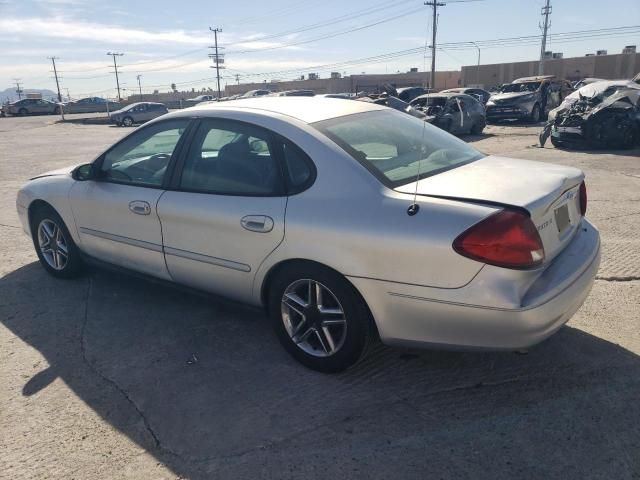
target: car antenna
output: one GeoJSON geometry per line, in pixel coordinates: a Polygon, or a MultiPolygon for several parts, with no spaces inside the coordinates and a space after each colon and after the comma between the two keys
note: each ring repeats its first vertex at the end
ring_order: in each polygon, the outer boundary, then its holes
{"type": "MultiPolygon", "coordinates": [[[[421,169],[422,155],[424,148],[424,143],[426,127],[426,120],[422,119],[423,123],[422,135],[421,144],[420,158],[418,163],[418,167],[416,177],[414,195],[412,204],[408,207],[407,212],[408,216],[413,216],[417,214],[420,208],[420,207],[416,202],[417,198],[418,184],[420,179],[421,169]]],[[[429,94],[427,92],[427,100],[429,94]]]]}

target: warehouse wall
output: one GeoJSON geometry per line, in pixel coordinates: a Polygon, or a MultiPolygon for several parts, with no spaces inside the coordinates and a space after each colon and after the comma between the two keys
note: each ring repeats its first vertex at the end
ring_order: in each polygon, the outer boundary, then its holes
{"type": "MultiPolygon", "coordinates": [[[[555,75],[559,78],[571,80],[577,80],[587,77],[593,77],[607,79],[615,79],[632,78],[640,69],[640,53],[633,54],[618,54],[545,60],[544,74],[555,75]]],[[[461,83],[465,86],[478,84],[486,88],[504,83],[508,83],[518,78],[536,75],[538,71],[538,60],[531,61],[497,64],[480,65],[480,69],[475,65],[463,66],[461,70],[461,83]]]]}

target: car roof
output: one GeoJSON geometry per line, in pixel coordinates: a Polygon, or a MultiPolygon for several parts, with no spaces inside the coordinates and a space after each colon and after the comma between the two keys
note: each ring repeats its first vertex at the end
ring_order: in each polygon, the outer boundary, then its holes
{"type": "Polygon", "coordinates": [[[183,111],[185,116],[192,115],[194,111],[213,114],[217,111],[224,110],[231,110],[240,111],[244,110],[259,111],[285,115],[309,123],[313,123],[342,116],[378,110],[388,108],[371,103],[356,101],[346,101],[342,99],[319,97],[306,97],[284,96],[282,97],[260,97],[235,100],[219,103],[210,103],[198,105],[172,114],[179,117],[183,111]]]}
{"type": "Polygon", "coordinates": [[[448,98],[460,96],[465,97],[469,96],[463,93],[451,91],[440,91],[442,92],[432,93],[421,95],[415,99],[413,100],[424,98],[437,98],[439,97],[444,98],[448,98]]]}

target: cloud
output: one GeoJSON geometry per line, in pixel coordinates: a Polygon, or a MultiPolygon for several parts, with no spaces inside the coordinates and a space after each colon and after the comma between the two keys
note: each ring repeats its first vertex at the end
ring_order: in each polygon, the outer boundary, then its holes
{"type": "Polygon", "coordinates": [[[73,21],[64,19],[59,17],[55,18],[5,18],[0,19],[0,30],[2,34],[25,35],[32,37],[49,37],[73,40],[89,40],[94,41],[101,39],[102,43],[119,44],[158,44],[205,45],[211,42],[210,35],[182,30],[150,31],[96,23],[73,21]]]}

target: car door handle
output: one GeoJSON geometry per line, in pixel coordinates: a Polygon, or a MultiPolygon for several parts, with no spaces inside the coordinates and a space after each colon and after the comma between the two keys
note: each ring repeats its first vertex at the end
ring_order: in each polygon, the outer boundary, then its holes
{"type": "Polygon", "coordinates": [[[134,213],[140,215],[149,215],[151,212],[151,208],[149,203],[145,201],[136,200],[129,203],[129,210],[134,213]]]}
{"type": "Polygon", "coordinates": [[[271,231],[273,229],[274,223],[273,219],[271,217],[263,215],[249,215],[241,218],[241,224],[243,228],[250,231],[262,233],[266,233],[271,231]]]}

